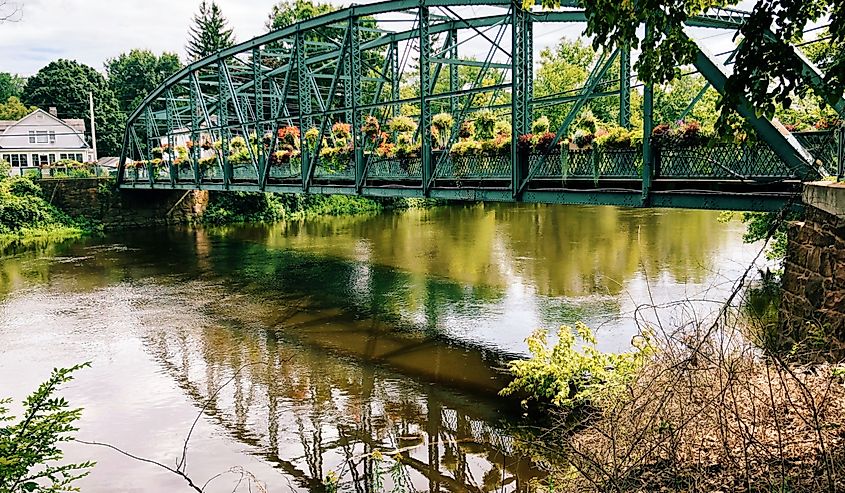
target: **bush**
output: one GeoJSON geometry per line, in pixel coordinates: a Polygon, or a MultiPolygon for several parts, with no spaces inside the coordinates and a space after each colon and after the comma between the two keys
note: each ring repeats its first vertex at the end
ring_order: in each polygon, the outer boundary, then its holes
{"type": "MultiPolygon", "coordinates": [[[[78,430],[74,424],[81,418],[81,409],[70,409],[67,400],[53,396],[61,385],[72,380],[71,373],[89,365],[84,364],[65,369],[54,369],[48,381],[42,384],[23,401],[23,415],[19,421],[0,426],[0,491],[11,493],[77,491],[72,483],[88,474],[88,469],[94,466],[93,462],[87,462],[56,465],[64,456],[58,445],[73,439],[72,434],[78,430]]],[[[0,423],[8,423],[15,420],[6,406],[11,399],[0,399],[0,423]]]]}
{"type": "Polygon", "coordinates": [[[590,404],[599,396],[612,395],[624,389],[625,385],[643,365],[652,353],[649,336],[639,338],[633,352],[620,354],[600,352],[597,348],[597,342],[592,332],[586,325],[580,323],[573,329],[564,325],[557,333],[559,340],[554,346],[549,347],[546,330],[537,331],[527,339],[531,359],[513,361],[509,368],[515,379],[500,393],[505,396],[523,392],[529,396],[523,400],[523,406],[532,401],[568,409],[572,409],[590,404]],[[583,344],[581,348],[577,347],[576,333],[583,344]]]}
{"type": "Polygon", "coordinates": [[[548,132],[550,128],[550,122],[547,116],[542,116],[535,120],[532,124],[532,134],[542,134],[548,132]]]}
{"type": "Polygon", "coordinates": [[[596,137],[595,142],[600,147],[608,149],[630,149],[634,147],[635,135],[633,132],[621,127],[613,127],[603,135],[596,137]]]}
{"type": "Polygon", "coordinates": [[[497,120],[494,112],[490,110],[482,110],[474,114],[476,134],[479,139],[484,140],[493,138],[495,125],[497,120]]]}
{"type": "Polygon", "coordinates": [[[590,147],[595,137],[594,134],[582,129],[578,129],[575,133],[573,137],[573,141],[579,149],[586,149],[590,147]]]}
{"type": "Polygon", "coordinates": [[[496,122],[494,129],[494,134],[497,136],[504,136],[511,137],[512,133],[512,127],[510,123],[504,120],[500,120],[496,122]]]}
{"type": "Polygon", "coordinates": [[[415,121],[411,118],[407,116],[401,115],[395,117],[388,121],[387,125],[389,130],[396,133],[413,132],[417,129],[417,125],[415,121]]]}
{"type": "Polygon", "coordinates": [[[433,116],[432,121],[432,134],[435,139],[435,144],[438,148],[442,149],[447,146],[451,136],[451,130],[454,123],[454,119],[450,113],[440,113],[433,116]]]}
{"type": "Polygon", "coordinates": [[[362,125],[361,130],[367,138],[375,142],[380,134],[380,125],[378,119],[374,116],[371,115],[366,117],[364,122],[362,125]]]}
{"type": "Polygon", "coordinates": [[[598,120],[590,109],[586,107],[582,112],[576,125],[576,128],[583,130],[588,133],[595,134],[598,129],[598,120]]]}
{"type": "Polygon", "coordinates": [[[459,131],[459,137],[462,139],[472,139],[475,135],[475,127],[474,122],[470,121],[464,121],[461,125],[459,131]]]}

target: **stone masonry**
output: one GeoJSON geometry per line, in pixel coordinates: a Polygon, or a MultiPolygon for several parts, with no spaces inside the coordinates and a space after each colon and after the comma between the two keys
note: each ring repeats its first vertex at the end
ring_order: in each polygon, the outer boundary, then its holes
{"type": "Polygon", "coordinates": [[[787,253],[782,281],[783,291],[780,312],[780,322],[785,334],[796,340],[805,337],[810,329],[819,330],[845,342],[845,184],[816,183],[805,185],[803,200],[806,208],[805,220],[789,224],[787,253]]]}
{"type": "Polygon", "coordinates": [[[46,179],[37,181],[46,200],[72,216],[83,217],[103,224],[105,229],[129,228],[173,224],[185,224],[194,222],[206,210],[208,203],[208,191],[160,190],[117,190],[112,181],[100,178],[71,178],[69,179],[46,179]]]}

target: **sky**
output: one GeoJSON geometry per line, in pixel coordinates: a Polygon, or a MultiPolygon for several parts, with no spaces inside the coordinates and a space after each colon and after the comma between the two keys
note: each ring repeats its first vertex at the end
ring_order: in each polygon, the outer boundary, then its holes
{"type": "MultiPolygon", "coordinates": [[[[0,24],[0,71],[30,76],[52,61],[61,58],[72,59],[89,65],[102,72],[106,61],[134,48],[149,49],[155,52],[174,51],[184,59],[187,30],[201,0],[6,0],[21,4],[22,14],[19,21],[0,24]]],[[[244,41],[266,32],[265,23],[275,0],[217,0],[224,14],[229,20],[238,41],[244,41]]],[[[583,26],[570,25],[563,28],[549,26],[535,27],[535,52],[555,43],[563,36],[577,37],[583,26]]],[[[731,37],[722,35],[703,44],[713,51],[722,51],[731,45],[731,37]]],[[[334,0],[339,5],[346,3],[334,0]]],[[[368,3],[366,0],[355,3],[368,3]]]]}
{"type": "MultiPolygon", "coordinates": [[[[61,58],[73,59],[89,65],[102,72],[106,60],[134,48],[149,49],[157,53],[164,51],[175,51],[183,58],[189,24],[199,5],[199,0],[8,0],[22,5],[22,14],[19,22],[8,22],[0,25],[0,71],[16,73],[27,76],[33,74],[51,61],[61,58]]],[[[217,0],[234,31],[238,41],[245,41],[266,31],[264,25],[273,4],[273,0],[217,0]]]]}

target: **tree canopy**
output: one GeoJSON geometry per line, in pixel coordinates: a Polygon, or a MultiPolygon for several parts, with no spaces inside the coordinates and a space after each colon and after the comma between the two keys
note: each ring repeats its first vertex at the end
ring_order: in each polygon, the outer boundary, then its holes
{"type": "Polygon", "coordinates": [[[86,130],[90,135],[89,108],[89,92],[93,94],[97,129],[98,151],[101,156],[118,155],[121,149],[123,129],[125,119],[109,84],[104,77],[91,67],[74,61],[60,59],[49,64],[28,80],[23,92],[22,100],[26,104],[44,108],[56,106],[59,118],[81,118],[85,120],[86,130]]]}
{"type": "Polygon", "coordinates": [[[26,81],[21,77],[10,73],[0,72],[0,101],[6,101],[11,97],[20,97],[26,81]]]}
{"type": "Polygon", "coordinates": [[[186,49],[190,61],[195,61],[206,57],[219,51],[231,47],[236,43],[233,31],[228,25],[228,21],[224,16],[220,8],[214,0],[210,2],[203,0],[200,5],[198,13],[193,17],[193,24],[189,29],[188,42],[186,49]]]}
{"type": "Polygon", "coordinates": [[[22,103],[18,97],[14,96],[10,96],[5,103],[0,103],[0,120],[18,120],[29,114],[37,109],[35,106],[28,107],[22,103]]]}
{"type": "Polygon", "coordinates": [[[148,50],[133,49],[129,53],[124,53],[113,59],[108,60],[105,65],[109,83],[111,88],[118,100],[121,111],[127,115],[137,107],[149,93],[157,87],[168,77],[182,68],[182,64],[176,54],[166,52],[159,56],[148,50]]]}
{"type": "Polygon", "coordinates": [[[267,20],[266,25],[268,30],[277,30],[292,24],[334,11],[339,8],[329,3],[314,2],[310,0],[282,0],[273,6],[267,20]]]}
{"type": "MultiPolygon", "coordinates": [[[[723,103],[730,107],[743,97],[770,116],[775,114],[777,103],[788,108],[797,94],[803,94],[807,88],[799,83],[802,78],[800,62],[792,56],[790,42],[801,38],[808,25],[826,18],[830,21],[829,32],[832,44],[841,45],[845,38],[845,2],[825,0],[758,0],[754,5],[748,18],[739,31],[745,41],[737,50],[733,72],[729,78],[723,103]]],[[[642,52],[634,68],[642,81],[660,83],[670,81],[679,75],[678,67],[690,64],[694,61],[696,53],[695,46],[684,31],[684,22],[712,7],[730,7],[737,3],[733,0],[671,2],[660,0],[643,0],[636,2],[612,0],[594,0],[584,3],[588,25],[586,34],[593,37],[594,46],[619,46],[626,42],[631,43],[632,48],[642,52]]],[[[841,95],[845,85],[845,55],[840,51],[829,63],[825,77],[829,92],[841,95]]]]}

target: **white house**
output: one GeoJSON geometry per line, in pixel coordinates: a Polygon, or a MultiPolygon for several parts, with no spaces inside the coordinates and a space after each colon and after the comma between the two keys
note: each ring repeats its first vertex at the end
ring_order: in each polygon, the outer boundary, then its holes
{"type": "Polygon", "coordinates": [[[0,159],[9,162],[12,166],[12,174],[23,174],[29,169],[52,165],[58,161],[69,160],[80,162],[91,162],[95,160],[94,152],[85,139],[85,124],[83,119],[59,119],[55,114],[55,108],[48,112],[38,109],[18,121],[0,121],[0,159]]]}

